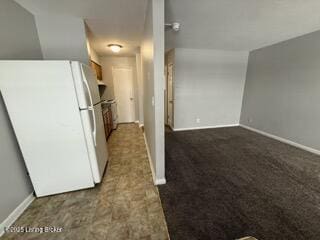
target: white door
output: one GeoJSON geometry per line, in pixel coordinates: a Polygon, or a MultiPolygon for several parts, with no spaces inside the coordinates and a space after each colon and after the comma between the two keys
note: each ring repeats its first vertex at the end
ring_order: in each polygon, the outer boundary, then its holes
{"type": "Polygon", "coordinates": [[[174,106],[174,102],[173,85],[173,66],[171,63],[168,67],[168,78],[167,95],[168,93],[167,100],[167,122],[170,127],[173,128],[174,126],[173,127],[174,119],[173,121],[174,116],[173,112],[174,106]]]}
{"type": "Polygon", "coordinates": [[[133,85],[133,75],[132,68],[114,68],[112,69],[113,75],[114,93],[117,104],[118,118],[118,122],[121,123],[125,123],[134,122],[135,118],[134,112],[134,108],[133,85]]]}

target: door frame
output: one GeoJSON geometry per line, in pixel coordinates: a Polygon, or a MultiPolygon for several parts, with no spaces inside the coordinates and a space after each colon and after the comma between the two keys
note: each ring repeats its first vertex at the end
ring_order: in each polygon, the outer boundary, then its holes
{"type": "MultiPolygon", "coordinates": [[[[134,75],[133,67],[131,66],[112,66],[111,70],[112,72],[112,80],[113,86],[114,98],[116,101],[115,87],[114,74],[114,70],[117,69],[122,69],[131,70],[132,76],[132,99],[133,103],[132,114],[133,121],[131,122],[135,122],[136,116],[135,112],[136,108],[135,94],[134,87],[135,89],[134,82],[134,78],[133,73],[134,75]]],[[[128,122],[119,122],[122,123],[130,123],[128,122]]],[[[119,112],[118,110],[117,112],[119,112]]],[[[117,105],[118,107],[118,104],[117,105]]]]}
{"type": "Polygon", "coordinates": [[[175,103],[174,98],[175,100],[174,93],[174,64],[172,63],[167,63],[166,66],[166,71],[167,69],[166,76],[166,83],[167,87],[166,88],[167,92],[166,96],[167,106],[167,114],[166,125],[170,127],[173,131],[174,127],[174,107],[175,103]],[[168,122],[169,114],[169,90],[168,92],[169,86],[169,66],[171,66],[172,72],[172,119],[171,126],[168,122]]]}
{"type": "Polygon", "coordinates": [[[164,69],[165,86],[164,97],[164,122],[165,126],[168,126],[167,119],[168,121],[168,109],[167,111],[168,103],[168,79],[167,81],[168,75],[168,69],[167,71],[168,67],[167,62],[165,62],[164,69]]]}

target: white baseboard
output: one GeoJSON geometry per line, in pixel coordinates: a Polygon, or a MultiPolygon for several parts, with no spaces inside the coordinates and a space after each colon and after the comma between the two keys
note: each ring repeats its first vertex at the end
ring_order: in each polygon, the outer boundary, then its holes
{"type": "Polygon", "coordinates": [[[186,128],[174,128],[173,131],[182,131],[193,130],[208,129],[218,128],[231,127],[235,127],[240,125],[238,124],[229,124],[227,125],[223,125],[207,126],[194,127],[186,128]]]}
{"type": "Polygon", "coordinates": [[[139,128],[145,127],[144,126],[144,124],[139,124],[139,128]]]}
{"type": "Polygon", "coordinates": [[[166,184],[166,179],[164,178],[160,179],[156,179],[155,181],[155,185],[162,185],[166,184]]]}
{"type": "Polygon", "coordinates": [[[139,124],[139,120],[137,120],[133,123],[135,123],[139,124]]]}
{"type": "Polygon", "coordinates": [[[145,131],[143,134],[144,138],[147,151],[148,158],[151,170],[154,183],[156,186],[156,179],[154,169],[152,160],[150,152],[148,145],[147,139],[145,133],[145,131]]]}
{"type": "Polygon", "coordinates": [[[159,185],[166,184],[166,180],[165,178],[157,179],[156,176],[152,160],[150,152],[148,145],[147,139],[145,133],[145,131],[143,134],[144,138],[147,151],[148,158],[150,167],[151,168],[152,176],[154,184],[155,185],[159,185]]]}
{"type": "Polygon", "coordinates": [[[271,138],[279,141],[293,146],[301,149],[315,154],[320,155],[320,150],[315,149],[292,141],[275,135],[259,130],[245,125],[240,124],[240,126],[246,129],[260,134],[271,138]]]}
{"type": "Polygon", "coordinates": [[[34,193],[32,193],[7,217],[0,225],[0,238],[4,233],[4,231],[6,227],[10,227],[18,218],[26,209],[33,201],[35,198],[33,194],[34,193]]]}

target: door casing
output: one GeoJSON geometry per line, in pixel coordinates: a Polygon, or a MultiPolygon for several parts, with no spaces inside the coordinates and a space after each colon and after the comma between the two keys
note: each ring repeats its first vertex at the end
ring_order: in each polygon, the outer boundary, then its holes
{"type": "Polygon", "coordinates": [[[174,72],[174,68],[173,64],[169,63],[167,69],[167,123],[173,130],[174,126],[174,72]]]}

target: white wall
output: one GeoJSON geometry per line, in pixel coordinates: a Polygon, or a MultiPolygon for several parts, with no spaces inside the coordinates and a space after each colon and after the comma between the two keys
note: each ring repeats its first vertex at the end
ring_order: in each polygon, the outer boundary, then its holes
{"type": "MultiPolygon", "coordinates": [[[[1,191],[0,204],[0,224],[8,217],[11,212],[15,209],[33,192],[33,188],[25,166],[25,164],[21,153],[5,107],[2,97],[0,97],[0,158],[1,162],[0,173],[0,187],[1,191]]],[[[0,228],[0,234],[3,229],[0,228]]]]}
{"type": "Polygon", "coordinates": [[[161,184],[165,183],[165,172],[164,149],[164,0],[149,0],[148,3],[146,18],[145,23],[144,35],[141,48],[143,84],[144,112],[144,126],[146,139],[150,155],[154,180],[155,184],[161,184]]]}
{"type": "Polygon", "coordinates": [[[84,22],[82,19],[73,17],[67,17],[55,15],[36,15],[35,18],[42,51],[44,59],[49,60],[71,60],[80,61],[86,64],[89,64],[89,56],[87,48],[87,43],[86,32],[84,22]]]}
{"type": "Polygon", "coordinates": [[[242,100],[246,74],[248,56],[248,52],[238,51],[230,51],[199,49],[186,49],[176,48],[175,53],[174,99],[174,129],[194,128],[212,126],[228,125],[239,124],[242,100]],[[198,117],[200,119],[200,123],[195,122],[198,117]]]}
{"type": "MultiPolygon", "coordinates": [[[[0,160],[1,164],[0,169],[0,187],[1,191],[0,200],[0,225],[16,207],[32,193],[33,189],[25,168],[24,162],[14,133],[12,128],[1,95],[0,97],[0,160]]],[[[2,33],[0,39],[0,60],[9,59],[13,60],[24,59],[42,59],[42,55],[39,42],[33,15],[12,0],[1,0],[0,15],[0,32],[2,33]]]]}
{"type": "Polygon", "coordinates": [[[319,126],[320,118],[320,42],[320,30],[313,33],[257,50],[250,53],[245,91],[242,110],[241,123],[270,134],[271,134],[320,151],[320,130],[319,126]]]}
{"type": "Polygon", "coordinates": [[[114,88],[112,70],[113,67],[128,67],[132,68],[133,72],[133,80],[134,92],[135,110],[135,114],[136,120],[140,119],[139,118],[139,95],[138,91],[137,72],[136,58],[134,57],[100,57],[100,63],[102,67],[103,75],[103,80],[107,85],[107,89],[104,94],[103,98],[107,100],[110,99],[114,99],[114,88]]]}
{"type": "Polygon", "coordinates": [[[36,28],[35,23],[34,16],[15,2],[11,0],[1,0],[0,7],[0,29],[1,33],[0,42],[0,59],[3,60],[30,59],[41,59],[42,55],[36,28]]]}

